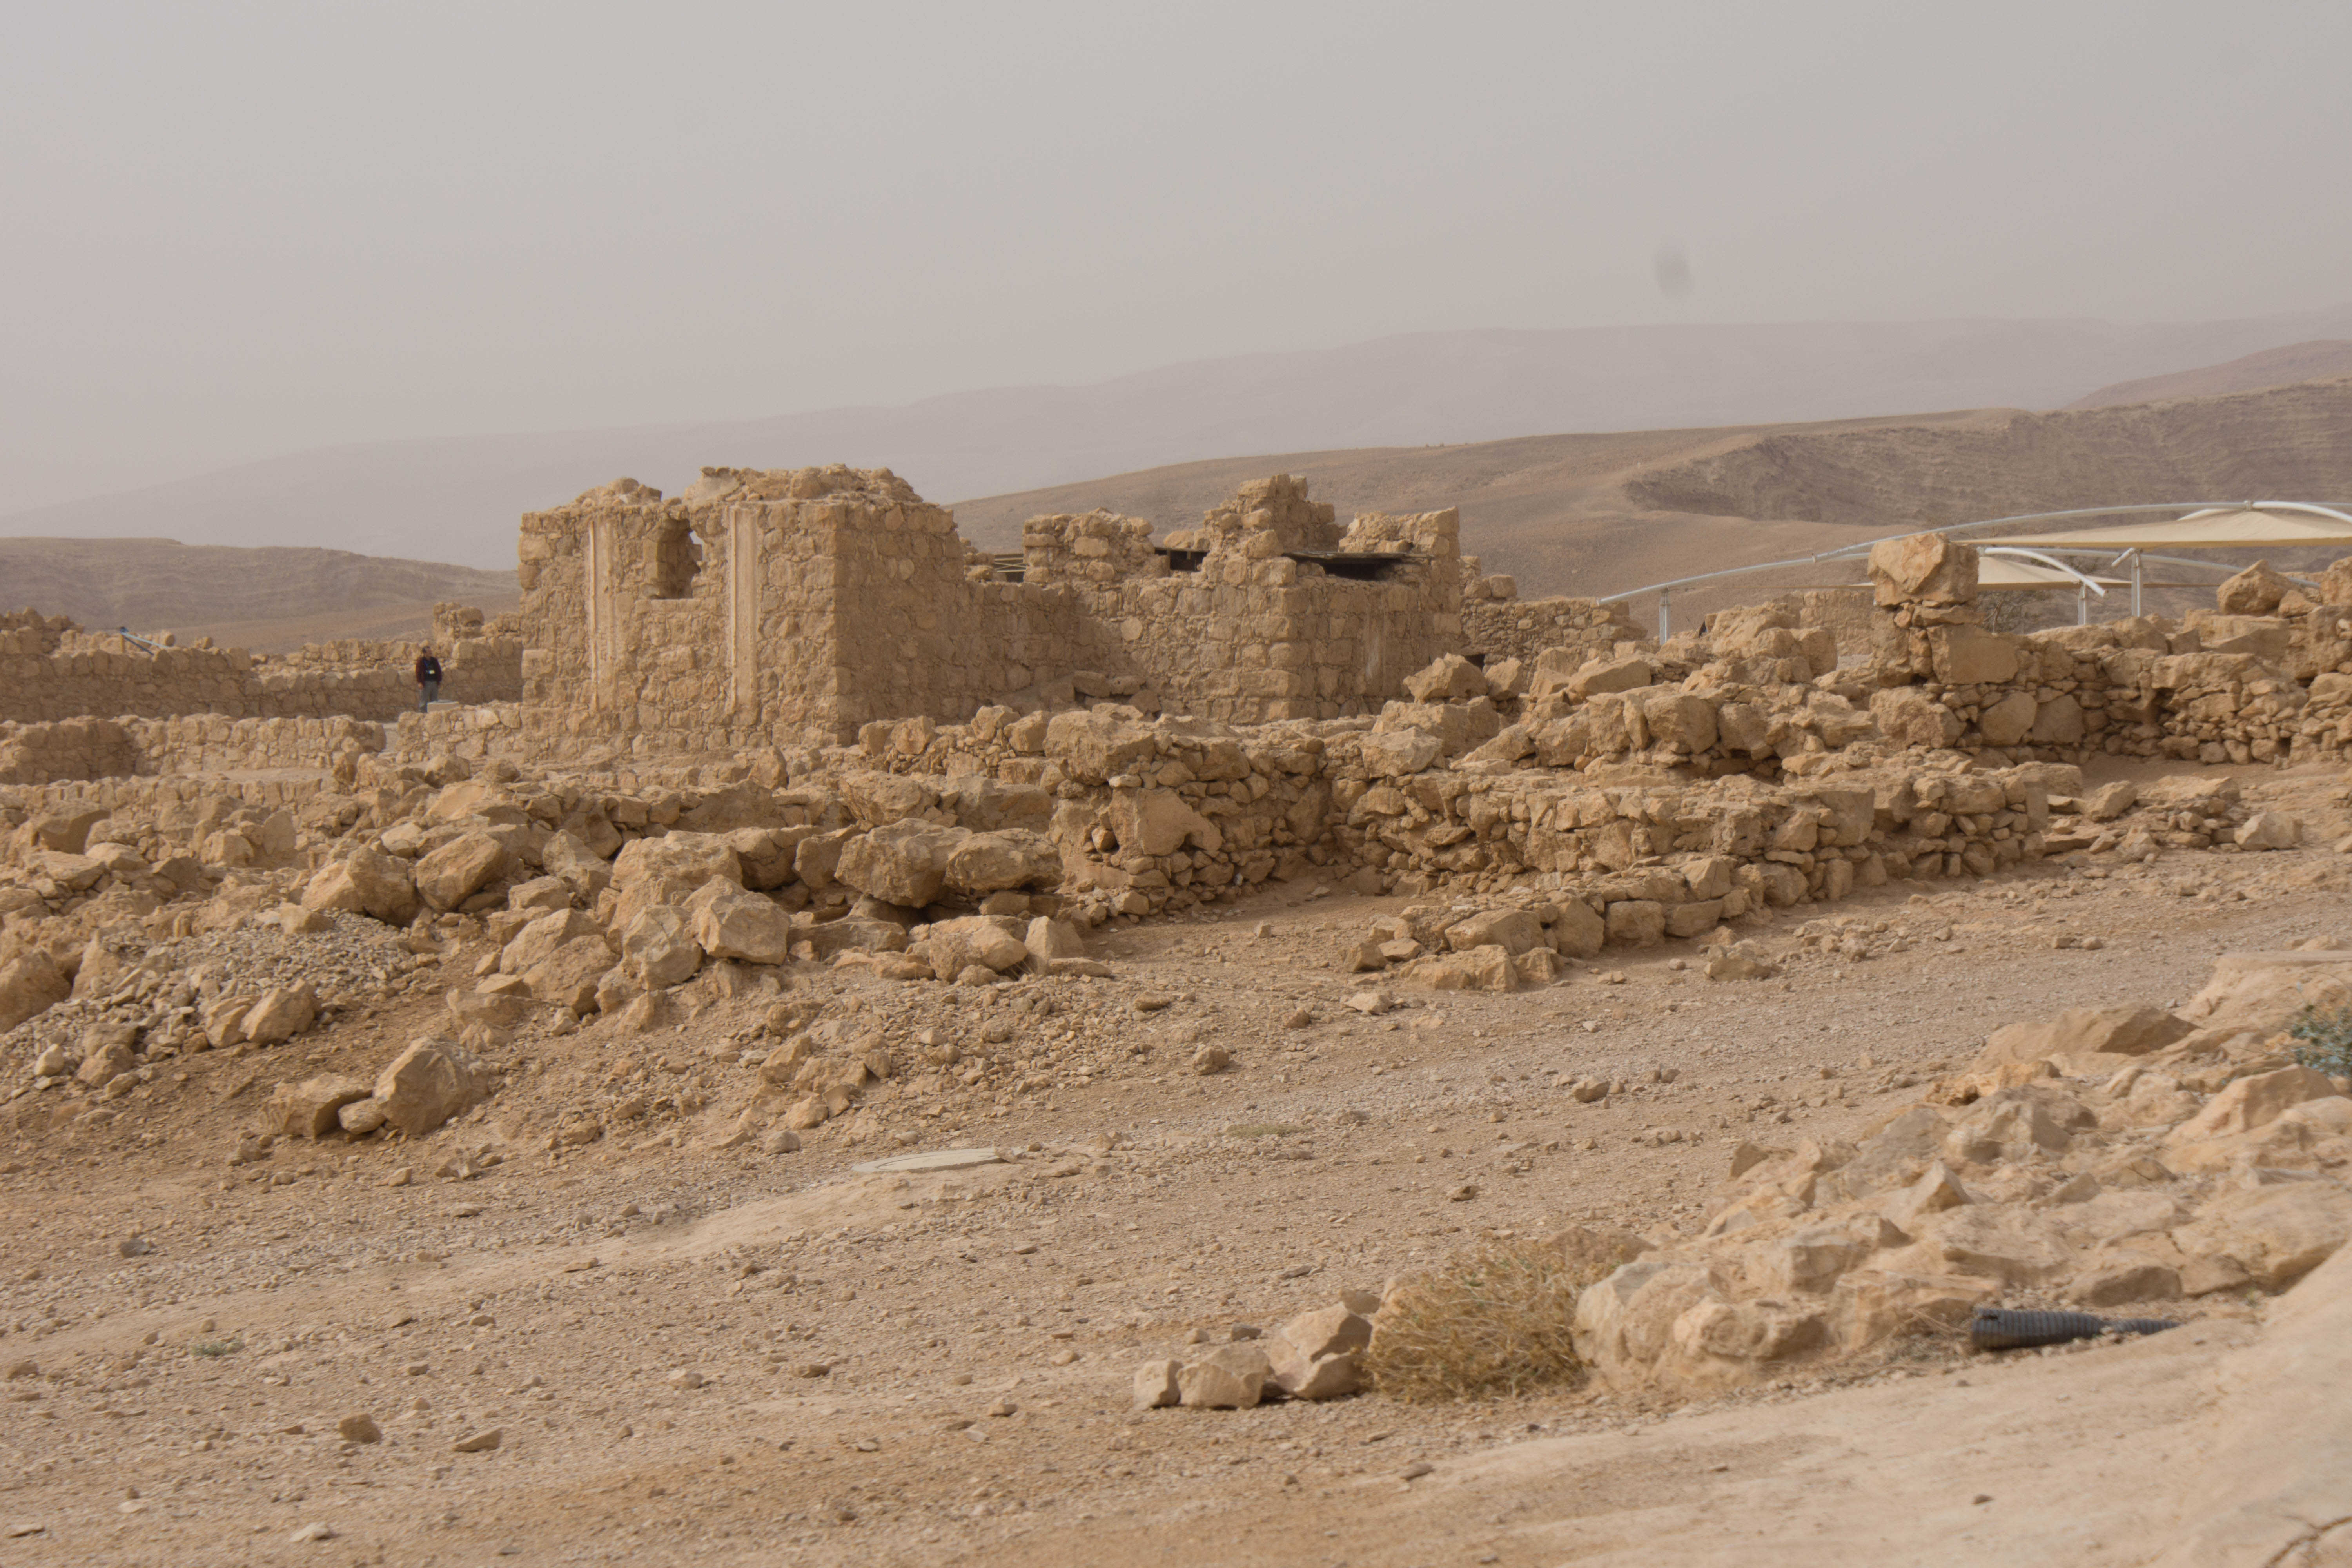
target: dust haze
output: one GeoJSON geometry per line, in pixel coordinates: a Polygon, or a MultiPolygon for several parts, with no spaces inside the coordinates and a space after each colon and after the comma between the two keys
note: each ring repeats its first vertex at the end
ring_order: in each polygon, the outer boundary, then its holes
{"type": "MultiPolygon", "coordinates": [[[[2324,192],[2341,141],[2332,72],[2352,34],[2340,6],[1974,7],[1960,18],[1840,5],[1696,15],[1598,7],[1475,6],[1437,19],[1407,8],[1200,6],[1140,15],[1030,4],[971,15],[706,5],[661,14],[415,6],[379,17],[268,5],[215,14],[18,7],[0,49],[0,182],[11,216],[0,360],[0,467],[14,511],[339,443],[761,417],[1040,383],[1079,384],[1202,357],[1330,348],[1398,332],[1706,323],[2088,317],[2127,322],[2256,316],[2337,306],[2352,216],[2324,192]]],[[[1423,437],[1461,441],[1537,432],[1480,426],[1423,437]]],[[[1087,478],[1076,469],[1022,475],[1020,485],[1087,478]]],[[[309,543],[340,544],[329,513],[309,543]]]]}

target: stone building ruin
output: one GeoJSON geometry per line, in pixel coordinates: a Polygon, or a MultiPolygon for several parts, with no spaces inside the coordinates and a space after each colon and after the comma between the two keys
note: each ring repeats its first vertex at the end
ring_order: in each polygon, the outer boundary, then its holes
{"type": "Polygon", "coordinates": [[[626,479],[522,520],[525,730],[551,752],[622,747],[642,754],[687,754],[779,744],[846,742],[867,722],[917,717],[960,722],[992,703],[1034,708],[1102,698],[1239,724],[1376,712],[1411,673],[1462,644],[1465,590],[1456,512],[1360,516],[1345,528],[1288,475],[1250,483],[1193,529],[1155,546],[1148,521],[1102,512],[1030,519],[1017,563],[981,555],[957,533],[952,517],[890,473],[832,468],[767,471],[713,468],[676,499],[626,479]]]}

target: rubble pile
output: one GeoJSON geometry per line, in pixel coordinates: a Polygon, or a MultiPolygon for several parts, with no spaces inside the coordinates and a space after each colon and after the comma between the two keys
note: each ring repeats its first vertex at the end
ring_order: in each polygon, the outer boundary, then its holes
{"type": "Polygon", "coordinates": [[[1906,1336],[1955,1330],[1980,1305],[2140,1307],[2292,1285],[2352,1237],[2352,1083],[2297,1063],[2286,1027],[2305,1006],[2340,1007],[2352,999],[2352,952],[2322,944],[2312,950],[2232,956],[2177,1015],[2145,1005],[2070,1009],[2053,1019],[1998,1029],[1976,1061],[1853,1143],[1805,1141],[1793,1150],[1739,1145],[1697,1237],[1653,1232],[1642,1255],[1583,1294],[1577,1310],[1578,1352],[1612,1384],[1698,1394],[1879,1350],[1906,1336]]]}

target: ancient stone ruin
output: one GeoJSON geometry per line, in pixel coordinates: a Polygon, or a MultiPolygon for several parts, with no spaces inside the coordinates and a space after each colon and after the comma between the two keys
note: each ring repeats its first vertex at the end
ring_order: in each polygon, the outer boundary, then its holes
{"type": "MultiPolygon", "coordinates": [[[[1983,624],[1972,548],[1931,533],[1878,546],[1865,616],[1845,596],[1736,606],[1661,644],[1610,605],[1528,600],[1460,554],[1453,512],[1339,519],[1286,476],[1258,481],[1173,535],[1104,512],[1031,519],[1018,557],[988,557],[887,472],[712,469],[677,500],[623,480],[523,520],[519,615],[436,617],[461,700],[418,714],[382,647],[331,644],[266,662],[212,648],[137,648],[27,614],[0,634],[25,716],[0,727],[0,1133],[37,1157],[177,1155],[182,1112],[236,1121],[204,1178],[222,1204],[380,1162],[385,1187],[613,1173],[625,1161],[859,1163],[789,1200],[828,1216],[809,1233],[694,1257],[728,1293],[843,1291],[851,1212],[878,1216],[876,1244],[971,1235],[961,1214],[1008,1191],[1038,1214],[1142,1168],[1129,1137],[1245,1079],[1206,1133],[1171,1133],[1147,1156],[1215,1173],[1187,1202],[1231,1204],[1234,1162],[1367,1152],[1364,1207],[1478,1205],[1549,1171],[1703,1158],[1706,1180],[1543,1227],[1549,1364],[1618,1395],[1670,1403],[1951,1352],[1986,1305],[2218,1313],[2315,1277],[2352,1232],[2352,1081],[2297,1044],[2312,1006],[2352,1006],[2352,953],[2326,935],[2196,970],[2171,1001],[2037,1009],[1952,1060],[1877,1039],[1789,1083],[1788,1065],[1835,1025],[1847,965],[1926,963],[2086,889],[2222,908],[2195,861],[2335,889],[2345,791],[2293,769],[2352,749],[2352,563],[2307,588],[2252,567],[2200,612],[2009,636],[1983,624]],[[1702,1121],[1672,1068],[1628,1059],[1634,992],[1708,1072],[1755,1069],[1702,1121]],[[1012,1130],[1109,1085],[1124,1132],[1049,1145],[1012,1130]],[[1435,1142],[1439,1068],[1475,1072],[1477,1148],[1435,1142]],[[1292,1095],[1346,1050],[1365,1100],[1287,1119],[1292,1095]],[[1281,1006],[1231,1002],[1229,957],[1263,941],[1281,1006]],[[947,1140],[981,1176],[870,1165],[947,1140]],[[1200,963],[1166,986],[1140,983],[1151,939],[1200,963]],[[1956,922],[1952,905],[2006,897],[2008,919],[1956,922]],[[1730,1015],[1802,1027],[1739,1036],[1730,1015]]],[[[1238,1409],[1445,1384],[1444,1284],[1417,1249],[1352,1283],[1305,1262],[1274,1330],[1186,1322],[1182,1345],[1098,1344],[1160,1320],[1090,1303],[1128,1280],[1063,1275],[1050,1376],[1113,1381],[1138,1408],[1238,1409]]],[[[1215,1216],[1244,1255],[1291,1248],[1305,1197],[1215,1216]]],[[[604,1241],[557,1268],[531,1261],[526,1316],[619,1258],[604,1241]]],[[[840,1363],[773,1345],[760,1373],[827,1378],[840,1363]]],[[[1164,1306],[1196,1260],[1159,1258],[1146,1284],[1164,1306]]],[[[863,1299],[822,1331],[887,1331],[863,1299]]],[[[2091,954],[2101,939],[2034,927],[2042,947],[2091,954]]],[[[489,1335],[497,1315],[470,1297],[449,1323],[489,1335]]],[[[1528,1230],[1487,1223],[1483,1238],[1534,1258],[1528,1230]]],[[[450,1450],[489,1453],[500,1428],[467,1425],[450,1450]]]]}

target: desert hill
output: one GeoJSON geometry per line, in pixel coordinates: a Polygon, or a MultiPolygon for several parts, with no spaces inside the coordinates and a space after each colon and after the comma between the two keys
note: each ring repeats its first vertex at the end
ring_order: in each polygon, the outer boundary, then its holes
{"type": "MultiPolygon", "coordinates": [[[[1550,431],[1637,431],[1875,417],[1930,408],[2062,406],[2092,389],[2320,338],[2352,337],[2352,309],[2292,316],[2129,326],[2091,320],[1637,326],[1554,331],[1465,331],[1407,334],[1322,351],[1256,354],[1175,364],[1086,385],[1003,387],[963,392],[896,407],[833,408],[752,420],[368,443],[302,452],[142,489],[37,507],[0,518],[0,534],[80,537],[168,535],[204,545],[332,545],[375,555],[449,560],[492,570],[510,566],[517,517],[626,473],[674,492],[707,463],[780,468],[833,461],[894,468],[931,499],[985,496],[1246,451],[1307,452],[1448,442],[1491,442],[1550,431]]],[[[778,388],[778,401],[821,398],[821,389],[778,388]]]]}
{"type": "Polygon", "coordinates": [[[514,574],[311,548],[245,549],[187,545],[171,539],[0,538],[0,608],[35,607],[96,628],[170,629],[186,638],[206,634],[223,645],[280,652],[307,642],[341,638],[411,638],[425,632],[436,600],[456,600],[496,613],[519,602],[514,574]]]}
{"type": "Polygon", "coordinates": [[[2324,340],[2286,345],[2252,353],[2219,364],[2120,383],[2097,390],[2070,405],[2076,408],[2218,395],[2309,381],[2352,377],[2352,341],[2324,340]]]}
{"type": "Polygon", "coordinates": [[[1188,525],[1244,477],[1284,470],[1309,479],[1316,495],[1349,511],[1462,509],[1464,544],[1491,570],[1517,575],[1523,594],[1607,594],[1708,571],[1821,551],[1904,528],[2097,504],[2252,497],[2326,500],[2352,497],[2352,380],[2170,403],[2041,414],[2008,409],[1812,425],[1537,437],[1460,447],[1285,453],[1171,467],[959,505],[959,526],[984,549],[1015,549],[1022,518],[1104,507],[1168,527],[1188,525]]]}

